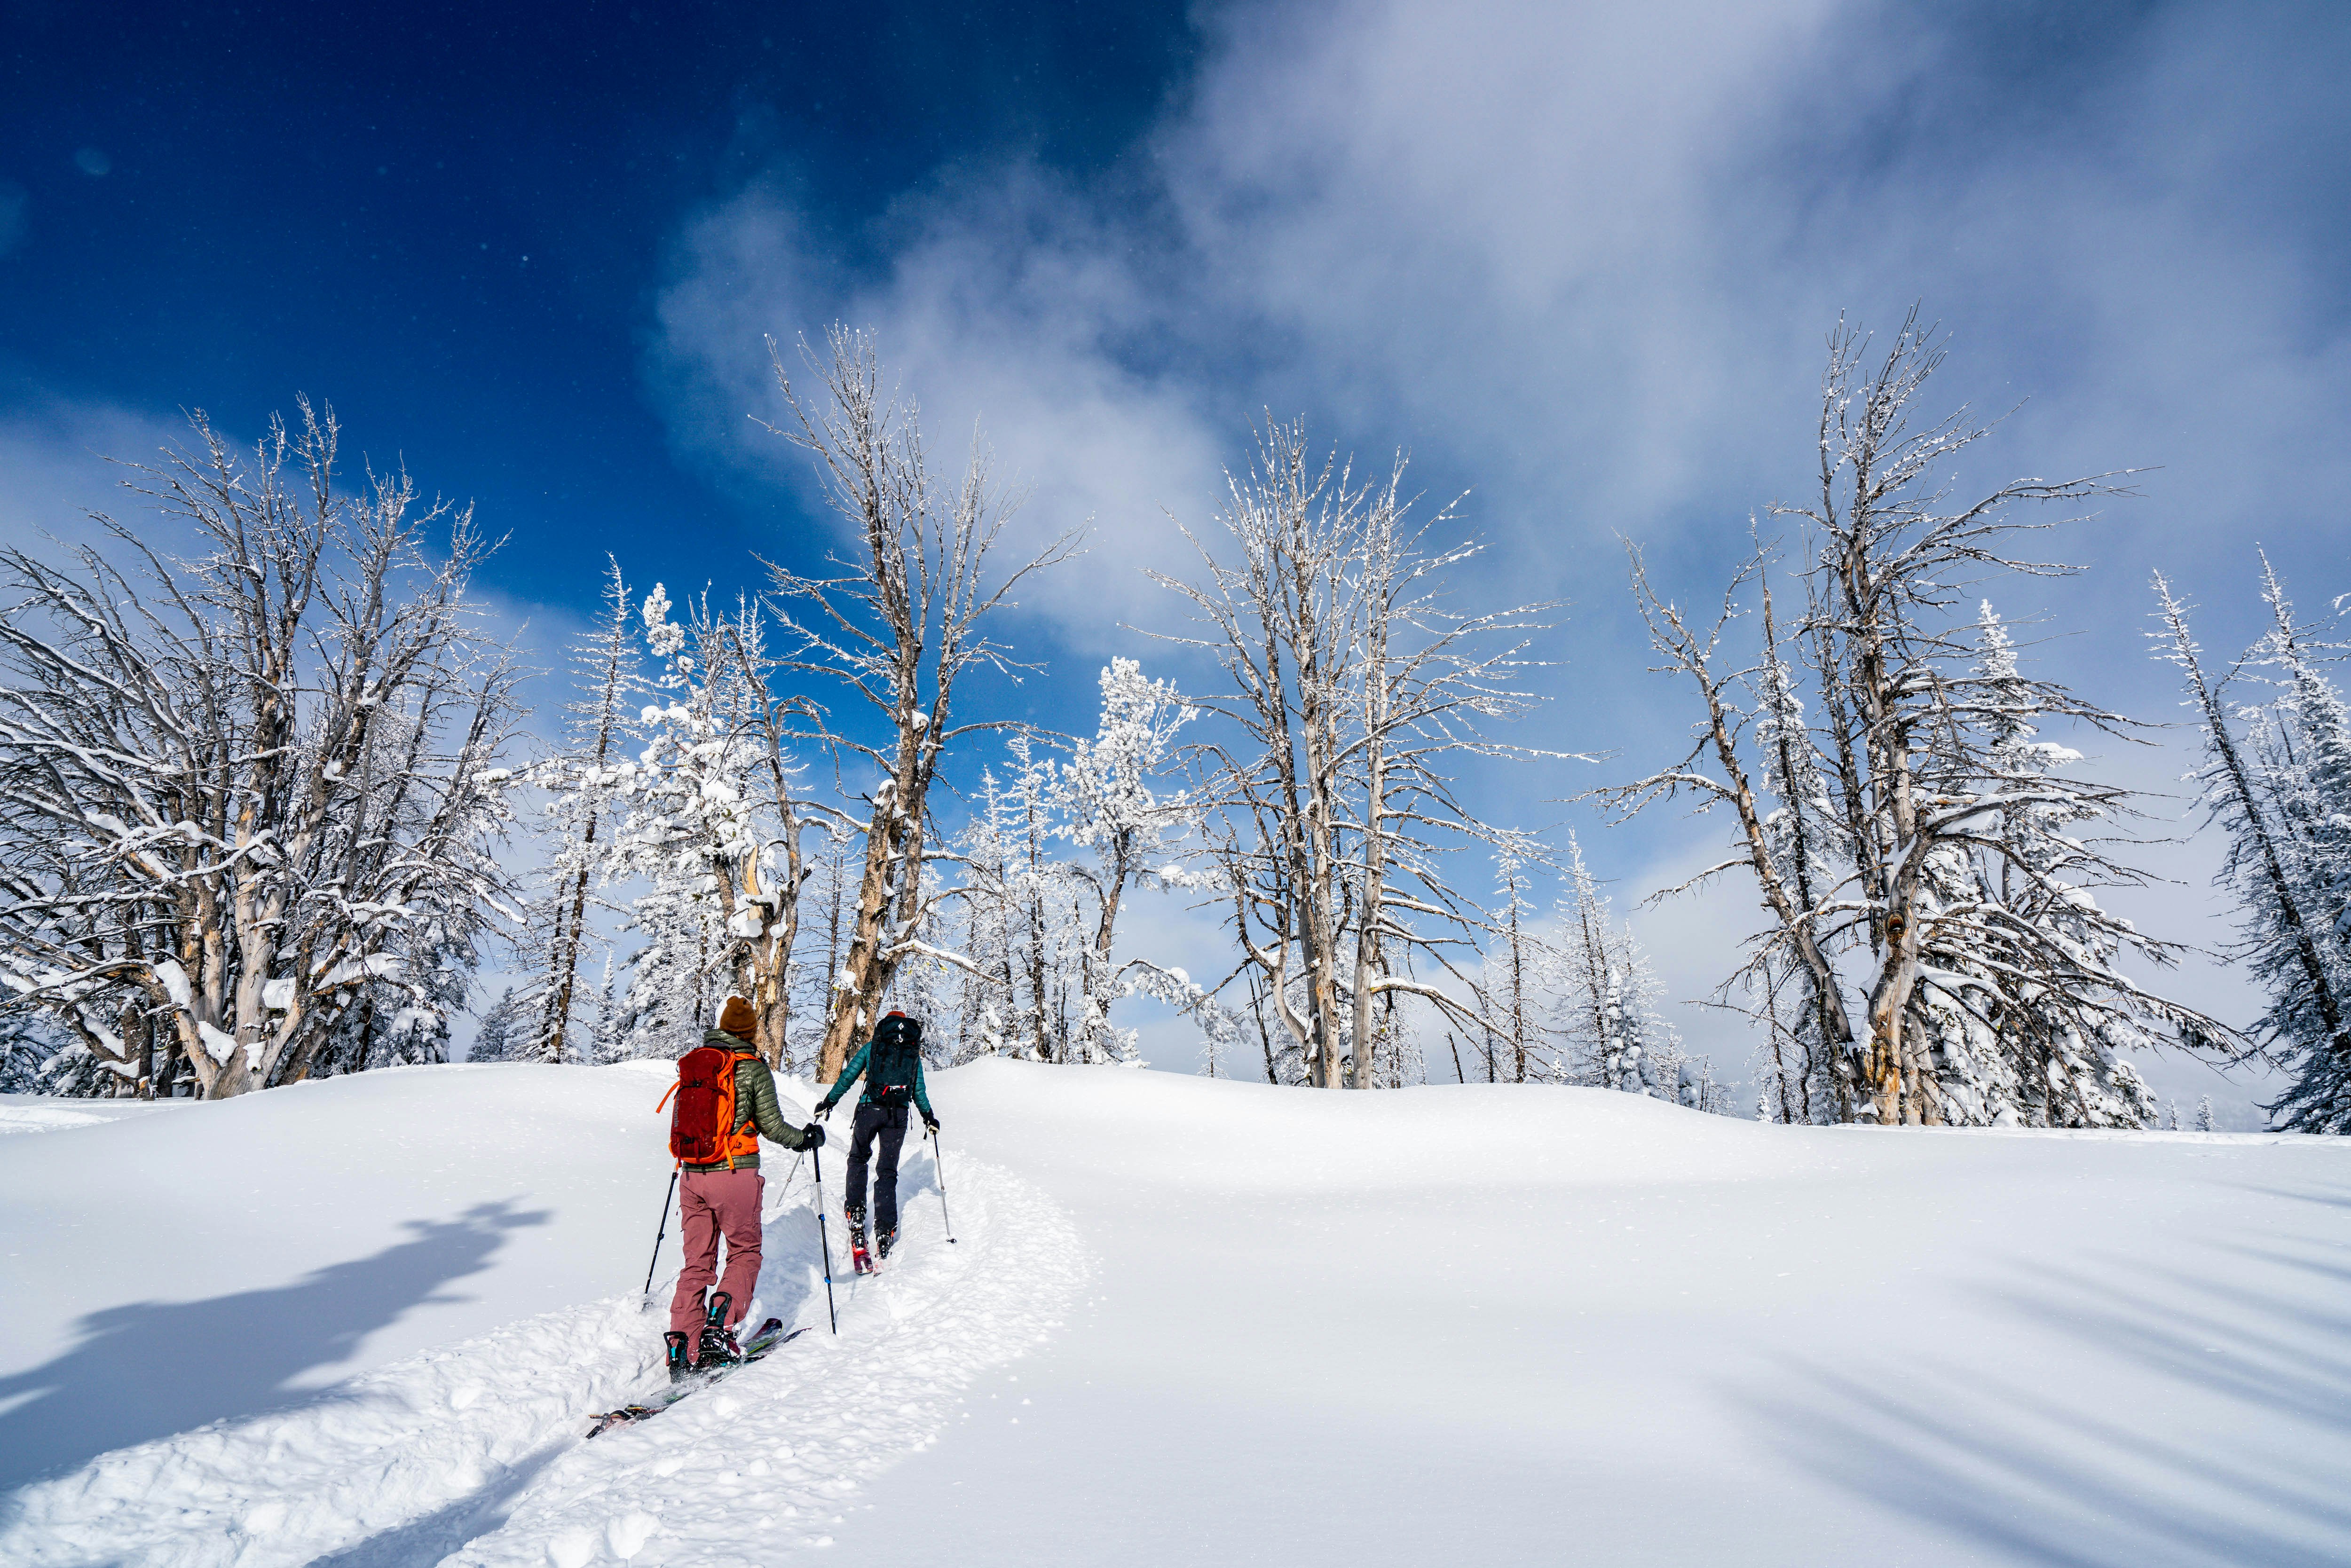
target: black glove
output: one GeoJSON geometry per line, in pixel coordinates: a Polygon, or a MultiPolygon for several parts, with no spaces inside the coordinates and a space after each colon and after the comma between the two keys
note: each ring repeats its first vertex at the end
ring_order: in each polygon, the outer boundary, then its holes
{"type": "Polygon", "coordinates": [[[820,1120],[828,1119],[836,1103],[830,1098],[820,1103],[815,1113],[820,1120]]]}
{"type": "Polygon", "coordinates": [[[803,1126],[804,1147],[810,1149],[821,1148],[826,1143],[826,1130],[814,1121],[803,1126]]]}
{"type": "Polygon", "coordinates": [[[939,1129],[940,1124],[935,1115],[925,1114],[924,1121],[926,1130],[931,1135],[935,1135],[939,1129]]]}

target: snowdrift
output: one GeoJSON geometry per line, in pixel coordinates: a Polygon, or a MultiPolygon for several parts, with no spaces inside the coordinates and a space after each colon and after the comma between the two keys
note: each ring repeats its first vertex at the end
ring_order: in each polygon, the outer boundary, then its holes
{"type": "MultiPolygon", "coordinates": [[[[583,1443],[584,1415],[654,1385],[660,1319],[636,1304],[667,1169],[653,1110],[666,1069],[413,1069],[0,1139],[0,1251],[8,1254],[0,1396],[0,1560],[14,1563],[764,1563],[815,1550],[840,1563],[2313,1563],[2351,1561],[2351,1513],[2338,1500],[2351,1430],[2351,1151],[2337,1141],[2262,1135],[1973,1134],[1760,1127],[1600,1091],[1447,1087],[1366,1095],[1303,1093],[1154,1073],[990,1062],[936,1075],[958,1244],[946,1244],[930,1156],[904,1162],[905,1242],[891,1272],[841,1290],[842,1319],[656,1420],[583,1443]]],[[[809,1173],[771,1155],[763,1312],[823,1323],[809,1173]]]]}

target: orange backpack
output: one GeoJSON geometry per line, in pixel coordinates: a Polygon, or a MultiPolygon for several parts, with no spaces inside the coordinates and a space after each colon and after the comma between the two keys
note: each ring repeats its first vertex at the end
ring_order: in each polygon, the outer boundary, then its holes
{"type": "Polygon", "coordinates": [[[725,1160],[731,1170],[737,1157],[758,1152],[757,1130],[737,1131],[734,1124],[736,1052],[705,1045],[689,1052],[678,1061],[678,1081],[662,1099],[664,1105],[674,1096],[669,1147],[674,1157],[684,1164],[705,1166],[725,1160]]]}

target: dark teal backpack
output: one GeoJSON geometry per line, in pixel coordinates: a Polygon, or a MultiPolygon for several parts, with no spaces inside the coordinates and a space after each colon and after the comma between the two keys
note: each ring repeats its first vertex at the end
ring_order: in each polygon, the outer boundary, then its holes
{"type": "Polygon", "coordinates": [[[920,1061],[921,1028],[917,1021],[895,1012],[884,1018],[877,1027],[870,1047],[862,1103],[893,1110],[910,1105],[920,1061]]]}

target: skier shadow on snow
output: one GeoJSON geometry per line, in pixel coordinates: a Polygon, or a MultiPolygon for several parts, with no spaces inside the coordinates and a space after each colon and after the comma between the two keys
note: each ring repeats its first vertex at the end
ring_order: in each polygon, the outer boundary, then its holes
{"type": "Polygon", "coordinates": [[[569,1445],[559,1441],[546,1446],[500,1472],[475,1491],[433,1512],[311,1561],[305,1568],[411,1568],[414,1564],[436,1563],[470,1542],[502,1527],[520,1496],[569,1445]]]}
{"type": "Polygon", "coordinates": [[[2324,1303],[2339,1296],[2347,1273],[2335,1260],[2276,1248],[2219,1243],[2204,1270],[2114,1259],[2099,1272],[2043,1269],[2013,1285],[1977,1291],[1984,1314],[2064,1331],[2071,1344],[2046,1364],[1986,1367],[1914,1354],[1894,1366],[1831,1366],[1781,1357],[1807,1396],[1748,1399],[1792,1456],[1834,1484],[2010,1562],[2081,1568],[2143,1568],[2149,1563],[2314,1568],[2351,1561],[2351,1507],[2340,1490],[2340,1459],[2351,1443],[2351,1313],[2324,1303]],[[2106,1363],[2135,1396],[2101,1406],[2039,1375],[2079,1362],[2106,1363]],[[2174,1412],[2182,1390],[2197,1395],[2236,1432],[2262,1432],[2257,1446],[2232,1437],[2224,1447],[2174,1412]]]}
{"type": "Polygon", "coordinates": [[[82,1318],[78,1342],[46,1364],[0,1379],[0,1490],[11,1490],[39,1476],[79,1466],[100,1454],[225,1419],[241,1419],[350,1397],[340,1390],[289,1387],[302,1373],[346,1360],[368,1334],[397,1321],[413,1307],[453,1300],[443,1288],[486,1267],[511,1232],[548,1222],[549,1210],[518,1211],[507,1200],[475,1206],[455,1219],[409,1221],[413,1237],[366,1258],[326,1267],[291,1284],[184,1302],[142,1301],[107,1307],[82,1318]]]}

